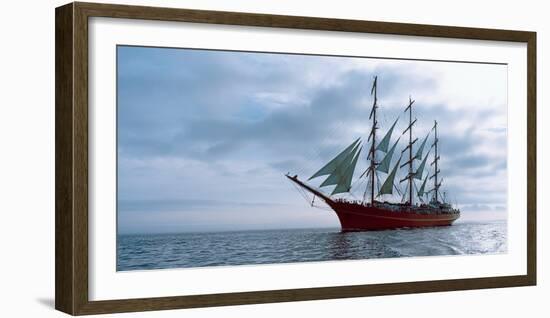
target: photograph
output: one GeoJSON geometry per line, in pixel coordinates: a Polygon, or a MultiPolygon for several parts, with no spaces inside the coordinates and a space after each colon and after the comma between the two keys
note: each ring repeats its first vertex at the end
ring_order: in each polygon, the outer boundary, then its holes
{"type": "Polygon", "coordinates": [[[340,56],[277,52],[257,52],[168,47],[116,45],[116,132],[117,204],[116,271],[363,260],[389,258],[492,254],[507,253],[508,195],[507,144],[508,72],[506,63],[387,58],[383,56],[340,56]]]}

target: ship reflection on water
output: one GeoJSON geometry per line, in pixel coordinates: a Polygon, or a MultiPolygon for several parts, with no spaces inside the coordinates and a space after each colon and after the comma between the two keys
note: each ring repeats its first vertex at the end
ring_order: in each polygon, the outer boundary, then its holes
{"type": "Polygon", "coordinates": [[[341,260],[350,259],[353,252],[353,244],[351,234],[351,232],[346,232],[340,231],[342,232],[337,232],[328,234],[328,251],[331,255],[331,259],[337,260],[341,260]]]}

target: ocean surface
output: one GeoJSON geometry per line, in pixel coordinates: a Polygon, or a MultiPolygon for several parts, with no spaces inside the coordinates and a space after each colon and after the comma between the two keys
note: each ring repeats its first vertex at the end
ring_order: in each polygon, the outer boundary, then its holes
{"type": "Polygon", "coordinates": [[[117,243],[117,271],[233,265],[265,264],[382,258],[422,256],[505,253],[507,249],[507,221],[477,222],[456,223],[452,226],[416,229],[404,229],[369,232],[341,232],[339,228],[274,230],[162,234],[119,235],[117,243]]]}

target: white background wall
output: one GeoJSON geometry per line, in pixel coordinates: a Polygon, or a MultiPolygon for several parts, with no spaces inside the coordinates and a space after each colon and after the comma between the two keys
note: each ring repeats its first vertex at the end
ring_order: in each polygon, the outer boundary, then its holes
{"type": "MultiPolygon", "coordinates": [[[[0,317],[59,317],[63,315],[53,309],[54,297],[54,8],[66,2],[60,1],[7,1],[2,3],[0,20],[0,152],[0,317]]],[[[550,200],[545,194],[550,178],[544,162],[550,159],[550,145],[542,141],[550,136],[550,127],[544,123],[549,120],[550,113],[542,107],[548,98],[543,89],[548,86],[550,47],[550,23],[545,1],[419,1],[331,1],[279,0],[262,1],[246,0],[219,1],[211,0],[193,0],[179,1],[115,1],[121,3],[190,8],[374,20],[538,31],[538,234],[538,263],[539,273],[538,286],[534,287],[393,296],[278,304],[241,306],[129,314],[123,314],[127,317],[256,317],[304,316],[329,317],[346,315],[358,317],[469,317],[549,317],[550,276],[547,271],[550,252],[546,247],[550,237],[546,232],[550,219],[546,213],[550,200]]]]}

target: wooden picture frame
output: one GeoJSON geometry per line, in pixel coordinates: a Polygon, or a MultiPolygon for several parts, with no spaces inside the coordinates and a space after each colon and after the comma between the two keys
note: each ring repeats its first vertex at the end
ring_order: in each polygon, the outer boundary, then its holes
{"type": "Polygon", "coordinates": [[[234,305],[341,298],[491,288],[536,285],[536,33],[532,32],[411,24],[243,13],[194,10],[74,2],[56,9],[56,84],[55,88],[56,102],[56,134],[55,153],[56,163],[55,276],[55,306],[57,310],[76,315],[234,305]],[[88,248],[88,82],[88,20],[92,17],[108,17],[120,19],[136,19],[279,28],[371,33],[397,35],[520,42],[527,44],[527,154],[527,256],[527,275],[397,283],[297,289],[165,297],[138,299],[117,299],[101,301],[90,301],[88,295],[89,277],[88,248]]]}

